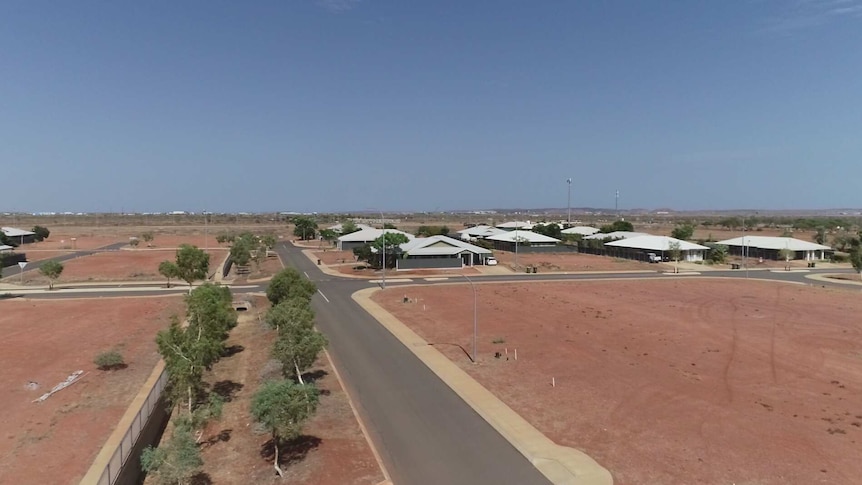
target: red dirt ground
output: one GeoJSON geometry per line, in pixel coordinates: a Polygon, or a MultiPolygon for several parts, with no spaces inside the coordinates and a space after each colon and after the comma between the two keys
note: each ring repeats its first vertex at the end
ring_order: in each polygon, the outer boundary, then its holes
{"type": "MultiPolygon", "coordinates": [[[[526,266],[538,266],[538,272],[549,271],[620,271],[643,270],[668,270],[670,266],[663,264],[652,264],[630,260],[579,253],[518,253],[518,265],[521,269],[526,266]]],[[[499,263],[514,268],[514,252],[498,251],[493,252],[499,263]]]]}
{"type": "Polygon", "coordinates": [[[862,301],[855,292],[765,282],[677,279],[660,281],[637,281],[479,285],[480,366],[471,366],[458,346],[470,348],[472,299],[465,286],[410,287],[408,296],[424,305],[401,304],[405,288],[387,290],[374,296],[400,318],[438,348],[557,443],[583,450],[612,472],[616,484],[853,484],[862,476],[862,323],[862,301]],[[519,360],[494,359],[494,351],[512,356],[517,347],[519,360]]]}
{"type": "MultiPolygon", "coordinates": [[[[64,262],[64,270],[57,284],[73,282],[91,281],[150,280],[164,280],[162,276],[158,274],[158,265],[165,260],[175,260],[175,249],[140,249],[136,250],[122,250],[98,253],[64,262]]],[[[210,249],[210,268],[211,272],[220,266],[227,253],[226,249],[210,249]]],[[[25,282],[31,284],[38,283],[42,284],[47,283],[47,279],[37,273],[25,274],[25,282]]]]}
{"type": "Polygon", "coordinates": [[[0,484],[78,483],[158,360],[155,341],[157,331],[167,326],[171,314],[184,311],[181,297],[155,298],[44,301],[12,300],[0,301],[0,330],[3,340],[0,356],[0,423],[0,484]],[[97,353],[114,349],[120,351],[129,367],[116,371],[99,371],[92,362],[97,353]],[[86,373],[78,382],[39,403],[31,402],[79,369],[86,373]],[[32,380],[39,384],[38,390],[29,390],[26,386],[32,380]]]}
{"type": "MultiPolygon", "coordinates": [[[[210,423],[202,442],[204,471],[215,484],[228,483],[334,485],[373,485],[381,482],[384,478],[350,408],[346,395],[340,386],[327,359],[322,356],[309,373],[317,376],[316,383],[322,392],[317,412],[304,428],[302,445],[293,446],[293,452],[282,449],[281,465],[285,473],[285,479],[281,480],[275,473],[272,465],[272,450],[269,435],[256,433],[250,414],[251,399],[262,382],[279,374],[279,366],[268,365],[270,349],[275,336],[273,331],[260,324],[255,316],[244,312],[237,327],[233,329],[227,345],[240,345],[243,350],[220,361],[205,378],[219,388],[233,391],[228,393],[230,401],[225,404],[222,418],[210,423]]],[[[268,305],[265,299],[258,297],[253,301],[263,312],[268,305]]]]}
{"type": "Polygon", "coordinates": [[[314,257],[320,259],[323,264],[329,265],[347,263],[356,263],[354,252],[350,251],[328,250],[326,251],[316,251],[313,253],[314,257]]]}

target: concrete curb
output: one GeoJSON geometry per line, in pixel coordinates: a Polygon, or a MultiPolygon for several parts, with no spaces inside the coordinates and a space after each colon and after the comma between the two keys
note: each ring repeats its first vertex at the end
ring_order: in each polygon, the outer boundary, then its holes
{"type": "Polygon", "coordinates": [[[416,356],[538,469],[552,483],[562,485],[610,485],[614,482],[610,473],[582,451],[557,445],[529,423],[418,335],[369,298],[378,288],[369,288],[353,293],[352,298],[379,322],[416,356]]]}
{"type": "Polygon", "coordinates": [[[114,428],[114,430],[102,447],[82,480],[79,484],[94,484],[98,483],[104,471],[113,457],[116,450],[119,446],[133,422],[137,417],[149,395],[155,386],[165,368],[165,362],[160,358],[149,377],[140,388],[137,394],[127,408],[123,416],[114,428]]]}
{"type": "Polygon", "coordinates": [[[833,278],[828,278],[828,274],[820,273],[822,274],[809,274],[805,276],[805,278],[814,280],[827,282],[836,284],[849,285],[853,285],[858,286],[862,285],[862,279],[859,281],[844,280],[833,278]]]}

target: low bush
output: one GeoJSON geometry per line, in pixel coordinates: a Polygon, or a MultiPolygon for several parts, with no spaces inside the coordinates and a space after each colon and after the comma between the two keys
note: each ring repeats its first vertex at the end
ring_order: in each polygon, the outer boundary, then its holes
{"type": "Polygon", "coordinates": [[[124,359],[120,353],[115,351],[109,351],[98,354],[94,360],[94,362],[100,370],[110,370],[119,369],[125,367],[124,359]]]}

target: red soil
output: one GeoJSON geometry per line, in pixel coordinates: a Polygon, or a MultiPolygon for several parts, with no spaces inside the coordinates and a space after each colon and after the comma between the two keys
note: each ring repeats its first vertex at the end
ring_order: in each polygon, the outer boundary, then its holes
{"type": "Polygon", "coordinates": [[[0,330],[3,336],[3,347],[0,353],[0,427],[0,483],[19,484],[78,483],[158,360],[155,339],[157,331],[167,326],[170,314],[183,312],[182,298],[177,297],[161,298],[39,301],[15,300],[0,301],[0,330]],[[97,353],[114,349],[120,351],[129,367],[114,371],[99,371],[92,362],[97,353]],[[33,401],[79,368],[86,374],[76,383],[38,404],[33,401]],[[26,387],[30,381],[38,382],[38,389],[32,391],[26,387]]]}
{"type": "MultiPolygon", "coordinates": [[[[587,254],[577,253],[519,253],[517,258],[519,270],[526,266],[537,266],[538,272],[549,271],[566,271],[577,272],[600,271],[663,270],[668,270],[670,266],[663,264],[652,264],[630,260],[587,254]]],[[[514,268],[515,254],[511,252],[498,250],[493,253],[499,263],[514,268]]]]}
{"type": "MultiPolygon", "coordinates": [[[[172,249],[140,249],[136,250],[121,250],[98,253],[64,262],[64,270],[58,283],[88,281],[148,280],[161,280],[165,279],[158,273],[158,267],[161,262],[167,260],[175,260],[176,251],[172,249]]],[[[208,254],[210,254],[210,272],[214,272],[221,264],[228,252],[224,249],[211,249],[208,254]]],[[[36,273],[25,275],[25,281],[31,283],[47,283],[46,279],[36,273]]]]}
{"type": "MultiPolygon", "coordinates": [[[[439,345],[439,349],[557,443],[583,450],[612,472],[617,484],[671,483],[700,484],[852,484],[862,476],[862,460],[858,460],[862,434],[862,328],[862,301],[852,292],[764,282],[678,279],[659,281],[587,282],[479,285],[480,366],[471,365],[455,345],[439,345]],[[510,359],[517,348],[519,360],[505,359],[506,348],[510,359]],[[505,357],[496,360],[492,353],[501,352],[505,357]]],[[[450,285],[409,288],[407,296],[423,305],[401,304],[405,287],[378,293],[374,298],[430,342],[470,346],[472,301],[467,287],[450,285]]]]}
{"type": "MultiPolygon", "coordinates": [[[[203,439],[202,454],[204,461],[204,471],[213,483],[228,483],[334,485],[374,485],[385,479],[359,427],[351,409],[346,395],[335,376],[328,360],[323,354],[310,371],[321,393],[317,412],[304,428],[298,444],[282,446],[280,463],[285,473],[284,481],[276,475],[272,466],[273,452],[269,434],[257,432],[250,411],[252,397],[265,379],[278,377],[280,366],[268,362],[275,333],[261,325],[257,318],[244,312],[237,327],[232,330],[228,345],[242,346],[241,351],[229,357],[223,358],[205,378],[219,388],[232,390],[221,419],[211,422],[203,439]]],[[[254,298],[256,307],[264,310],[268,305],[265,298],[254,298]]]]}

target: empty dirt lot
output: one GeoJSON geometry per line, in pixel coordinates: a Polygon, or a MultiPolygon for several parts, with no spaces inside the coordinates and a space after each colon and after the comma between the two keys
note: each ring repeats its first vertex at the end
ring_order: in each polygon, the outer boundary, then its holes
{"type": "Polygon", "coordinates": [[[456,285],[388,290],[374,297],[556,442],[585,451],[613,473],[616,484],[857,484],[862,473],[862,322],[862,301],[855,292],[756,281],[689,279],[661,280],[479,285],[480,366],[471,366],[461,348],[470,349],[472,325],[472,297],[468,286],[456,285]],[[418,303],[401,303],[405,292],[418,303]]]}
{"type": "Polygon", "coordinates": [[[168,326],[170,314],[184,312],[183,298],[176,296],[156,298],[45,301],[16,299],[0,301],[0,330],[3,336],[0,354],[0,449],[0,484],[77,484],[158,360],[155,337],[158,330],[168,326]],[[114,371],[99,371],[92,362],[97,353],[115,349],[120,351],[129,367],[114,371]],[[39,403],[31,402],[78,370],[86,372],[78,382],[39,403]]]}

